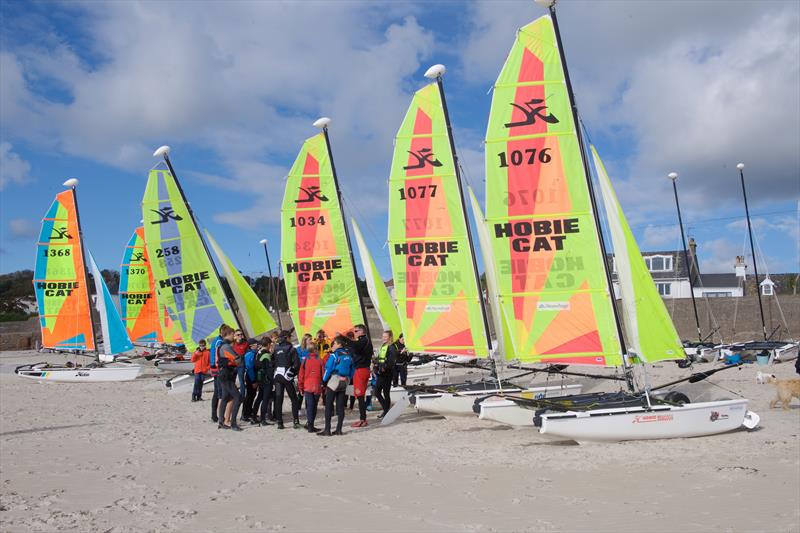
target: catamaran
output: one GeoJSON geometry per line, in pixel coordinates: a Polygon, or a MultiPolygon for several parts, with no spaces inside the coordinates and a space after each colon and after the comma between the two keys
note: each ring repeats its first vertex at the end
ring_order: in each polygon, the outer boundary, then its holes
{"type": "Polygon", "coordinates": [[[97,265],[84,246],[77,201],[77,179],[72,178],[63,183],[69,189],[59,193],[43,219],[38,244],[34,278],[33,282],[38,306],[43,348],[55,351],[78,354],[93,351],[97,361],[85,366],[57,366],[41,363],[19,366],[15,371],[18,376],[41,381],[79,382],[129,381],[135,379],[142,371],[142,366],[119,362],[109,366],[103,363],[115,361],[116,355],[132,350],[133,346],[97,265]],[[92,304],[88,284],[90,272],[93,277],[96,295],[95,304],[99,316],[103,343],[103,353],[99,351],[91,310],[92,304]]]}
{"type": "MultiPolygon", "coordinates": [[[[521,28],[495,87],[486,143],[487,187],[487,213],[496,270],[508,269],[509,277],[500,276],[500,301],[508,327],[523,360],[624,367],[631,392],[590,394],[538,400],[507,396],[513,402],[536,410],[528,412],[540,432],[579,441],[655,439],[709,435],[757,425],[759,416],[748,411],[746,398],[692,404],[652,394],[646,375],[644,391],[633,391],[633,364],[684,359],[681,342],[649,273],[595,149],[592,153],[613,241],[624,314],[621,319],[615,303],[589,168],[560,39],[553,0],[540,0],[551,12],[521,28]],[[628,340],[626,344],[621,325],[624,318],[628,340]]],[[[687,379],[704,379],[710,372],[687,379]]]]}

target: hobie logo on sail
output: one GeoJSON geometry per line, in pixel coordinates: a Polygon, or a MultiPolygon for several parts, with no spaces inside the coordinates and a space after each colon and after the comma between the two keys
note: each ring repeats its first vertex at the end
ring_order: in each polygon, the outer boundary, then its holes
{"type": "Polygon", "coordinates": [[[132,254],[131,261],[134,262],[139,261],[146,262],[147,260],[144,256],[144,252],[135,252],[132,254]]]}
{"type": "Polygon", "coordinates": [[[70,239],[74,238],[68,233],[67,227],[62,227],[60,228],[52,228],[52,233],[49,239],[50,241],[55,240],[66,239],[70,239]]]}
{"type": "Polygon", "coordinates": [[[540,220],[532,222],[521,221],[517,222],[498,223],[494,225],[495,238],[511,238],[512,249],[517,252],[562,250],[568,234],[580,232],[577,217],[568,219],[540,220]]]}
{"type": "Polygon", "coordinates": [[[36,285],[37,290],[43,290],[46,297],[51,297],[70,296],[73,290],[79,288],[79,282],[37,282],[36,285]]]}
{"type": "Polygon", "coordinates": [[[127,305],[142,305],[146,304],[147,300],[153,296],[149,293],[121,293],[119,298],[126,300],[127,305]]]}
{"type": "Polygon", "coordinates": [[[395,244],[394,249],[395,255],[408,255],[407,259],[408,265],[413,267],[424,266],[446,266],[449,254],[454,253],[458,253],[458,241],[442,241],[440,242],[415,242],[395,244]]]}
{"type": "Polygon", "coordinates": [[[208,280],[210,276],[208,271],[204,271],[195,273],[172,277],[165,280],[159,280],[159,288],[165,289],[170,287],[174,294],[178,294],[200,290],[204,280],[208,280]]]}
{"type": "Polygon", "coordinates": [[[151,209],[151,212],[158,214],[160,218],[157,220],[150,221],[151,224],[162,224],[167,222],[170,220],[180,221],[183,220],[181,216],[176,214],[171,206],[168,206],[161,209],[151,209]]]}
{"type": "Polygon", "coordinates": [[[509,128],[536,124],[537,118],[552,125],[559,122],[559,121],[553,114],[545,114],[547,109],[547,105],[539,105],[544,103],[544,99],[531,99],[522,105],[512,102],[509,104],[524,113],[525,117],[523,120],[504,124],[505,128],[509,128]]]}
{"type": "Polygon", "coordinates": [[[305,203],[312,202],[316,200],[323,202],[328,200],[327,196],[323,195],[321,189],[317,186],[310,186],[306,188],[299,186],[299,190],[305,194],[305,198],[298,198],[294,203],[305,203]]]}
{"type": "Polygon", "coordinates": [[[409,151],[407,152],[416,159],[416,163],[410,164],[402,168],[405,170],[410,170],[423,168],[428,165],[435,167],[441,167],[442,163],[437,159],[435,159],[431,148],[423,148],[415,152],[409,151]]]}
{"type": "Polygon", "coordinates": [[[287,263],[286,268],[287,274],[292,273],[297,273],[297,278],[298,282],[305,283],[311,281],[318,281],[331,280],[333,270],[342,268],[342,263],[341,259],[331,259],[327,260],[306,261],[291,263],[287,263]]]}

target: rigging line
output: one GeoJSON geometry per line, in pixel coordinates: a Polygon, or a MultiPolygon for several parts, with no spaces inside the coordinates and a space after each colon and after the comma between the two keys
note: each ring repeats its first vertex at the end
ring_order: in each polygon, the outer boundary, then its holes
{"type": "Polygon", "coordinates": [[[369,235],[371,240],[379,244],[378,248],[383,249],[387,241],[386,239],[380,239],[375,232],[372,226],[365,217],[361,215],[359,211],[355,209],[355,207],[343,194],[342,201],[343,207],[347,207],[346,212],[349,213],[352,218],[354,218],[361,228],[364,228],[369,235]]]}
{"type": "MultiPolygon", "coordinates": [[[[686,220],[686,227],[702,225],[709,225],[717,222],[731,220],[741,220],[747,218],[743,215],[739,216],[722,217],[694,220],[686,220]]],[[[631,226],[632,228],[653,227],[652,228],[674,226],[678,223],[660,223],[656,224],[649,222],[636,224],[631,226]]],[[[752,213],[751,218],[762,217],[762,218],[777,215],[787,214],[794,211],[771,211],[773,212],[752,213]]]]}
{"type": "Polygon", "coordinates": [[[707,380],[707,383],[722,389],[740,398],[744,398],[744,396],[717,383],[711,380],[707,380]]]}

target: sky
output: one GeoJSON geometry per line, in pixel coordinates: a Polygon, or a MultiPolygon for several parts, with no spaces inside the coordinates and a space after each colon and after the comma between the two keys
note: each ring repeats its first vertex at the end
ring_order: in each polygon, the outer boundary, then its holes
{"type": "MultiPolygon", "coordinates": [[[[428,83],[422,74],[435,62],[447,65],[444,84],[464,176],[483,202],[484,177],[483,141],[494,82],[518,28],[547,12],[531,0],[474,2],[335,1],[313,2],[206,1],[30,2],[0,1],[0,273],[33,268],[39,222],[66,178],[77,177],[84,239],[101,268],[118,269],[126,243],[141,218],[140,204],[155,148],[169,143],[173,165],[201,225],[208,228],[240,271],[250,275],[266,271],[260,239],[268,238],[273,264],[279,256],[279,214],[285,177],[304,140],[318,133],[311,123],[321,116],[331,116],[330,137],[348,216],[356,216],[383,276],[390,277],[386,240],[389,165],[395,136],[414,91],[428,83]]],[[[601,155],[642,250],[678,250],[681,241],[668,173],[675,171],[687,233],[696,239],[702,272],[732,272],[735,255],[745,255],[744,207],[736,164],[743,161],[761,273],[800,271],[800,8],[797,1],[648,1],[560,0],[557,11],[577,104],[589,136],[601,155]]]]}

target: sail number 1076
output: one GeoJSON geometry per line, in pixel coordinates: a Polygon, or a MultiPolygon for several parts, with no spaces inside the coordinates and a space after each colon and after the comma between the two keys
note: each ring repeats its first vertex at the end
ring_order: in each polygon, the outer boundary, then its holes
{"type": "Polygon", "coordinates": [[[552,160],[552,156],[549,152],[550,148],[545,148],[537,150],[535,147],[522,150],[513,150],[507,153],[503,152],[498,153],[500,163],[499,165],[501,168],[510,166],[519,166],[524,164],[531,165],[535,164],[537,161],[541,163],[546,164],[552,160]]]}

